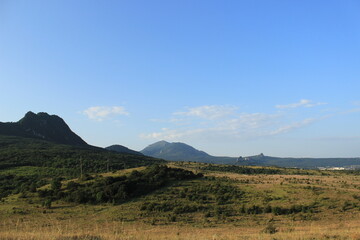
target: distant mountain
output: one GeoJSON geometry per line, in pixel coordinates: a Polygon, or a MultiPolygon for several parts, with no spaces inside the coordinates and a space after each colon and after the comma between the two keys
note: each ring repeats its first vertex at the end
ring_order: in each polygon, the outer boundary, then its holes
{"type": "Polygon", "coordinates": [[[286,158],[266,156],[262,153],[254,156],[243,157],[239,157],[237,161],[236,160],[236,165],[253,166],[276,166],[281,167],[302,168],[312,169],[317,168],[344,168],[351,169],[360,168],[360,158],[289,158],[291,157],[286,158]]]}
{"type": "Polygon", "coordinates": [[[132,150],[124,146],[120,145],[111,145],[111,146],[104,148],[108,150],[117,152],[122,153],[128,154],[139,155],[143,156],[143,154],[137,151],[132,150]]]}
{"type": "Polygon", "coordinates": [[[79,146],[87,146],[87,143],[72,131],[62,118],[55,115],[50,115],[46,113],[42,112],[36,114],[30,111],[21,119],[17,122],[5,122],[7,123],[0,122],[0,135],[5,135],[34,138],[63,144],[79,146]]]}
{"type": "Polygon", "coordinates": [[[234,164],[238,158],[224,157],[218,157],[212,156],[203,151],[198,150],[186,144],[178,142],[171,143],[164,141],[160,141],[150,145],[141,151],[139,151],[145,155],[172,161],[190,161],[211,163],[234,164]]]}

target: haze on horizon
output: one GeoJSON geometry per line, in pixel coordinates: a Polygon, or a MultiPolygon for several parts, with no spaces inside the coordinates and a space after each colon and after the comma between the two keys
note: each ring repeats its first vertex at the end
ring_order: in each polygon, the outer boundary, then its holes
{"type": "Polygon", "coordinates": [[[212,155],[225,156],[245,156],[263,153],[270,156],[311,157],[360,157],[360,78],[360,2],[355,0],[335,1],[268,1],[264,0],[246,1],[87,1],[41,1],[20,1],[2,0],[0,4],[0,74],[1,92],[0,122],[17,121],[28,111],[56,114],[64,119],[74,131],[90,144],[104,147],[114,144],[124,145],[137,151],[156,141],[183,142],[212,155]]]}

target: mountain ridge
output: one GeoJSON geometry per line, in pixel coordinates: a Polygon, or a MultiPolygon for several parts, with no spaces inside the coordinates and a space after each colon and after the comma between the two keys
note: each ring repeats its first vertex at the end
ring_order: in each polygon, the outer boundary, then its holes
{"type": "Polygon", "coordinates": [[[340,168],[351,169],[360,168],[360,157],[346,158],[342,157],[326,158],[297,157],[281,157],[267,156],[261,153],[261,154],[253,156],[243,157],[239,157],[234,165],[253,166],[276,166],[280,167],[301,168],[340,168]]]}
{"type": "Polygon", "coordinates": [[[73,132],[63,119],[56,115],[50,115],[44,112],[40,112],[36,114],[30,111],[17,122],[0,122],[0,134],[5,135],[34,138],[40,139],[57,143],[64,144],[79,146],[86,146],[88,145],[83,139],[73,132]]]}

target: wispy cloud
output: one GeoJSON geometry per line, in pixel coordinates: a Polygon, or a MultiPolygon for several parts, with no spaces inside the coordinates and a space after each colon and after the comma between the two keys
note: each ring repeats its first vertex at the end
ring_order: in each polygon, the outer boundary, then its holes
{"type": "Polygon", "coordinates": [[[276,114],[254,113],[243,113],[239,114],[234,118],[224,120],[219,123],[219,126],[226,129],[254,129],[263,128],[275,122],[274,121],[281,115],[277,114],[276,114]]]}
{"type": "Polygon", "coordinates": [[[174,115],[185,116],[193,117],[197,117],[210,120],[218,119],[229,115],[234,114],[237,108],[232,106],[214,105],[204,105],[206,106],[201,106],[192,108],[188,108],[187,111],[175,112],[174,115]]]}
{"type": "Polygon", "coordinates": [[[278,135],[284,133],[290,132],[290,131],[304,127],[314,122],[319,119],[312,118],[308,118],[301,121],[295,122],[288,125],[282,126],[275,130],[269,133],[269,135],[278,135]]]}
{"type": "Polygon", "coordinates": [[[276,108],[280,109],[295,108],[304,107],[308,108],[318,106],[327,104],[328,103],[320,102],[314,102],[310,100],[305,99],[301,99],[299,102],[295,103],[293,103],[285,105],[276,105],[276,108]]]}
{"type": "Polygon", "coordinates": [[[354,108],[343,112],[342,114],[347,114],[356,113],[360,112],[360,108],[354,108]]]}
{"type": "Polygon", "coordinates": [[[129,115],[129,114],[125,109],[123,106],[93,106],[95,107],[91,107],[81,112],[84,114],[90,119],[98,121],[102,121],[112,116],[121,115],[129,115]]]}
{"type": "Polygon", "coordinates": [[[359,106],[360,106],[360,101],[354,101],[353,100],[352,105],[359,106]]]}
{"type": "Polygon", "coordinates": [[[154,132],[140,135],[143,138],[151,139],[180,140],[186,140],[189,138],[216,138],[249,139],[284,134],[300,128],[305,127],[320,119],[321,118],[310,118],[297,120],[290,122],[289,117],[284,113],[241,113],[237,112],[235,107],[223,108],[215,105],[213,106],[202,106],[190,108],[185,112],[176,112],[171,115],[177,115],[180,122],[182,116],[190,123],[182,126],[171,121],[169,121],[165,124],[171,126],[154,132]]]}
{"type": "Polygon", "coordinates": [[[173,140],[177,140],[181,139],[185,137],[193,136],[199,134],[205,133],[206,132],[210,130],[208,129],[195,129],[181,130],[164,128],[160,130],[162,131],[145,134],[141,134],[140,137],[146,139],[173,140]]]}

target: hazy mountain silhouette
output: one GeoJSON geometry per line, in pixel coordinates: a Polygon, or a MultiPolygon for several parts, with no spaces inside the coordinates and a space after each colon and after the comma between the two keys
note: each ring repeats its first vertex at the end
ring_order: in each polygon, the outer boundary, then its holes
{"type": "Polygon", "coordinates": [[[212,163],[225,163],[230,164],[236,162],[237,158],[225,157],[218,157],[212,156],[203,151],[198,150],[184,143],[178,142],[171,143],[164,141],[160,141],[150,145],[141,151],[139,151],[145,155],[172,161],[190,161],[212,163]]]}
{"type": "Polygon", "coordinates": [[[235,157],[220,157],[212,156],[203,151],[200,151],[186,144],[177,142],[171,143],[164,141],[160,141],[150,145],[140,152],[145,155],[172,161],[190,161],[207,163],[241,165],[248,166],[246,165],[255,166],[273,166],[284,167],[299,168],[338,167],[342,167],[351,168],[360,167],[360,158],[290,158],[286,158],[267,156],[262,153],[257,155],[252,156],[233,158],[235,157]]]}

